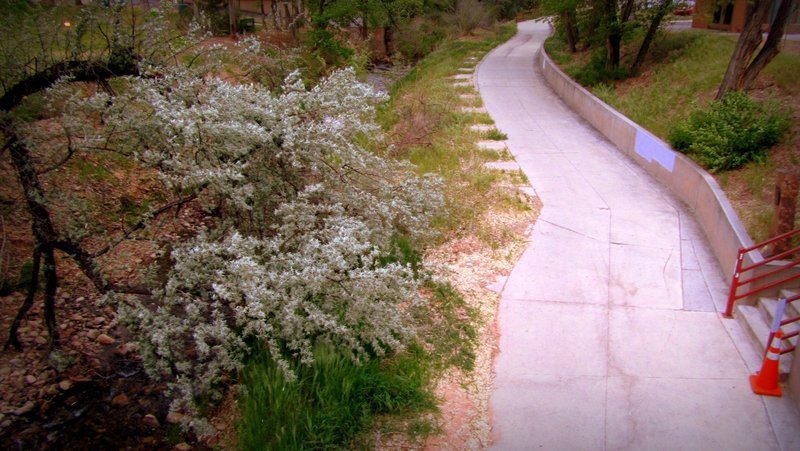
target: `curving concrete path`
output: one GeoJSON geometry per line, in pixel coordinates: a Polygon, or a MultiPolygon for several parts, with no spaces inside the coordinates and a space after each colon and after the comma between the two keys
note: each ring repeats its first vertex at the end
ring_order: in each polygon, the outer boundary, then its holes
{"type": "Polygon", "coordinates": [[[495,389],[491,398],[493,449],[600,450],[624,449],[743,450],[800,449],[796,411],[783,400],[752,395],[747,377],[759,363],[736,343],[744,340],[737,328],[716,313],[724,307],[726,283],[697,225],[681,203],[568,108],[552,93],[534,66],[534,57],[550,29],[546,23],[524,22],[515,38],[490,53],[480,64],[475,78],[485,106],[499,129],[508,135],[507,145],[545,205],[530,237],[530,245],[504,285],[499,309],[500,351],[495,363],[495,389]]]}

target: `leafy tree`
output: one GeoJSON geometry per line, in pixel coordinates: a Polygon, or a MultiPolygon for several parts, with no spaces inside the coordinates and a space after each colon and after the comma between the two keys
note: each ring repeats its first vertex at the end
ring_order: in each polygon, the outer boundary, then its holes
{"type": "Polygon", "coordinates": [[[343,40],[337,38],[337,32],[340,36],[344,29],[355,25],[359,27],[360,35],[363,40],[368,39],[370,27],[384,27],[384,44],[387,55],[391,56],[394,52],[394,45],[393,38],[395,30],[404,23],[414,17],[431,11],[431,7],[422,0],[322,0],[317,2],[309,2],[313,26],[310,32],[314,45],[330,54],[338,56],[345,56],[349,51],[343,40]]]}
{"type": "Polygon", "coordinates": [[[569,50],[573,53],[577,52],[577,46],[580,41],[580,36],[578,20],[579,17],[578,8],[584,6],[585,2],[578,0],[570,0],[566,1],[556,0],[544,0],[542,4],[543,9],[548,13],[553,15],[556,31],[564,37],[567,43],[569,50]]]}

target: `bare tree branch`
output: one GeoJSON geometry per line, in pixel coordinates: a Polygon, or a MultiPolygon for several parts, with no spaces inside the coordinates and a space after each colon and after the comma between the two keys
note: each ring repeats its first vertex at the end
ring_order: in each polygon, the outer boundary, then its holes
{"type": "Polygon", "coordinates": [[[130,229],[122,233],[124,234],[112,243],[101,249],[88,255],[92,258],[96,258],[105,254],[124,241],[130,238],[133,233],[144,228],[146,226],[150,219],[154,218],[175,207],[179,207],[197,198],[197,192],[190,195],[176,200],[164,205],[157,209],[142,216],[138,222],[130,229]]]}

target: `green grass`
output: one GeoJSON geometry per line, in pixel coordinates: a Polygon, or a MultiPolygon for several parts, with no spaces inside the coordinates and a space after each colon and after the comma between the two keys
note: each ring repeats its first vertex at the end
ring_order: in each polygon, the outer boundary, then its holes
{"type": "Polygon", "coordinates": [[[508,139],[508,138],[507,134],[506,134],[495,128],[490,130],[486,133],[486,138],[490,140],[495,140],[500,141],[508,139]]]}
{"type": "Polygon", "coordinates": [[[800,55],[781,53],[764,69],[764,73],[770,76],[774,79],[776,85],[784,90],[795,94],[800,93],[800,83],[798,83],[798,68],[800,68],[800,55]]]}
{"type": "Polygon", "coordinates": [[[496,156],[477,149],[474,144],[483,134],[466,131],[471,123],[494,124],[492,118],[487,113],[461,113],[459,108],[467,103],[458,96],[463,93],[477,94],[472,86],[454,87],[449,77],[467,64],[468,58],[475,57],[479,59],[490,50],[514,35],[516,28],[514,24],[508,24],[501,27],[496,34],[482,40],[464,40],[445,42],[435,51],[423,60],[408,74],[393,87],[389,104],[379,113],[379,120],[386,130],[392,131],[413,117],[422,117],[424,122],[432,125],[429,144],[398,146],[397,152],[415,164],[420,172],[433,172],[443,177],[448,205],[434,224],[445,235],[451,231],[468,228],[473,229],[485,226],[479,219],[484,211],[496,200],[492,194],[492,188],[502,175],[491,174],[483,166],[483,162],[492,161],[496,156]]]}
{"type": "Polygon", "coordinates": [[[350,356],[334,351],[330,346],[320,345],[315,349],[313,366],[293,365],[297,380],[288,382],[281,370],[264,351],[258,352],[247,365],[241,375],[245,390],[239,400],[240,420],[237,429],[239,450],[254,450],[348,449],[368,445],[369,437],[365,433],[379,415],[384,414],[429,410],[435,408],[435,397],[426,389],[429,378],[425,353],[417,346],[390,359],[373,359],[362,364],[355,363],[350,356]]]}

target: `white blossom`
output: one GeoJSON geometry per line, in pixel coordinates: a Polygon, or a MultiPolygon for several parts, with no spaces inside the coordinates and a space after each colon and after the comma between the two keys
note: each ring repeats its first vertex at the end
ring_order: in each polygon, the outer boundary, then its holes
{"type": "Polygon", "coordinates": [[[152,79],[129,79],[129,88],[104,111],[108,143],[126,150],[143,164],[159,169],[165,183],[179,192],[203,192],[208,199],[223,199],[230,216],[241,219],[221,222],[218,228],[175,245],[171,254],[173,264],[163,289],[154,293],[160,307],[123,308],[123,318],[139,338],[148,371],[152,376],[170,376],[176,397],[172,408],[196,414],[194,402],[199,396],[215,396],[215,389],[227,376],[236,372],[253,343],[261,343],[290,379],[290,359],[311,363],[313,344],[323,340],[351,353],[356,362],[400,348],[415,334],[402,306],[422,302],[413,270],[401,264],[383,262],[392,236],[400,232],[415,240],[430,234],[429,222],[443,203],[436,177],[415,175],[412,165],[385,159],[355,144],[360,136],[380,140],[380,129],[372,120],[375,106],[386,98],[356,80],[353,70],[338,71],[308,91],[297,73],[290,74],[278,95],[258,85],[231,85],[219,79],[194,77],[185,70],[173,68],[152,79]]]}

